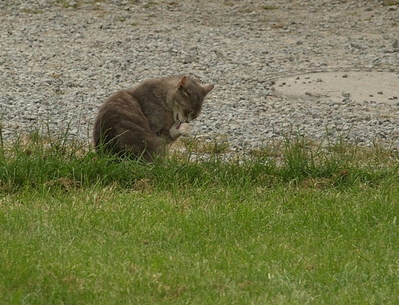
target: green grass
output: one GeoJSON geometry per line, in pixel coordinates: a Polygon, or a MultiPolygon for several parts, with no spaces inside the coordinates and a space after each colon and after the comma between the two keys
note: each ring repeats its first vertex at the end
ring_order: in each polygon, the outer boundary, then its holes
{"type": "Polygon", "coordinates": [[[383,0],[382,2],[383,6],[390,6],[397,5],[399,4],[399,0],[383,0]]]}
{"type": "Polygon", "coordinates": [[[263,4],[262,9],[267,10],[274,10],[278,9],[278,7],[273,5],[264,5],[263,4]]]}
{"type": "MultiPolygon", "coordinates": [[[[12,145],[3,147],[0,152],[0,304],[397,304],[399,300],[399,231],[397,218],[399,214],[399,189],[398,156],[396,152],[378,147],[368,149],[350,145],[339,140],[338,144],[316,145],[299,136],[289,137],[284,141],[251,152],[251,157],[228,162],[222,161],[221,153],[226,152],[215,145],[198,145],[200,152],[209,149],[210,157],[202,161],[179,156],[152,165],[98,157],[84,145],[67,140],[64,136],[49,140],[35,133],[26,138],[19,137],[12,145]]],[[[195,143],[190,143],[190,150],[196,151],[195,143]]]]}

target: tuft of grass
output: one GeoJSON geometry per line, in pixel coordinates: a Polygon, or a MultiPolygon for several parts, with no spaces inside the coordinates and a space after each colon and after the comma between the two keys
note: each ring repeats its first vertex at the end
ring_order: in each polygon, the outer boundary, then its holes
{"type": "Polygon", "coordinates": [[[277,6],[271,5],[263,5],[262,8],[264,10],[277,10],[278,8],[277,6]]]}
{"type": "Polygon", "coordinates": [[[39,14],[43,13],[43,11],[39,9],[32,9],[24,8],[23,11],[24,13],[29,14],[39,14]]]}
{"type": "Polygon", "coordinates": [[[68,8],[72,8],[76,9],[81,5],[81,1],[77,1],[61,0],[57,0],[57,3],[61,5],[61,7],[66,9],[68,8]]]}
{"type": "Polygon", "coordinates": [[[143,6],[144,8],[149,9],[159,4],[158,2],[154,1],[150,1],[146,2],[143,6]]]}
{"type": "Polygon", "coordinates": [[[390,6],[397,5],[399,4],[399,0],[383,0],[382,2],[383,6],[390,6]]]}
{"type": "Polygon", "coordinates": [[[183,138],[178,142],[173,144],[171,150],[175,155],[179,155],[184,158],[184,155],[190,159],[192,155],[210,156],[211,158],[215,158],[228,154],[230,151],[230,147],[226,137],[221,135],[214,137],[211,141],[197,138],[191,138],[187,137],[183,138]]]}

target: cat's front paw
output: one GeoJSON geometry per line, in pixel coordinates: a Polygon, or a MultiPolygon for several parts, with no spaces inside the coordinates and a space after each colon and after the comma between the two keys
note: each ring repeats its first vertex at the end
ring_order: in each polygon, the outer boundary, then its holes
{"type": "Polygon", "coordinates": [[[172,141],[176,140],[178,138],[183,135],[184,136],[189,136],[191,132],[191,126],[187,123],[185,123],[178,121],[170,128],[169,133],[170,137],[172,141]]]}
{"type": "Polygon", "coordinates": [[[181,123],[179,129],[181,135],[185,136],[189,136],[191,133],[191,131],[192,127],[187,123],[181,123]]]}

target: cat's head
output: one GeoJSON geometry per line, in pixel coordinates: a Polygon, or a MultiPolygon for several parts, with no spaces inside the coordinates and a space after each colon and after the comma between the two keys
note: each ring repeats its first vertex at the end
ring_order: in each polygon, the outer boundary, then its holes
{"type": "Polygon", "coordinates": [[[213,89],[214,85],[202,85],[193,79],[187,76],[183,76],[177,84],[176,83],[175,89],[170,97],[170,102],[169,104],[173,112],[174,122],[186,122],[188,123],[192,120],[198,117],[201,111],[204,100],[207,94],[213,89]]]}

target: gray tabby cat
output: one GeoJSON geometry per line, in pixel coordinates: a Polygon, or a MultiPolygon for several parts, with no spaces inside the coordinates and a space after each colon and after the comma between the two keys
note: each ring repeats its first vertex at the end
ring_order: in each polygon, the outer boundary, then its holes
{"type": "Polygon", "coordinates": [[[177,139],[182,135],[190,135],[191,127],[188,123],[199,116],[205,96],[213,89],[214,85],[202,85],[188,76],[171,76],[169,77],[147,80],[130,90],[122,90],[109,97],[101,106],[94,123],[93,134],[94,144],[97,152],[137,158],[141,157],[150,162],[155,158],[164,156],[166,146],[177,139]]]}

